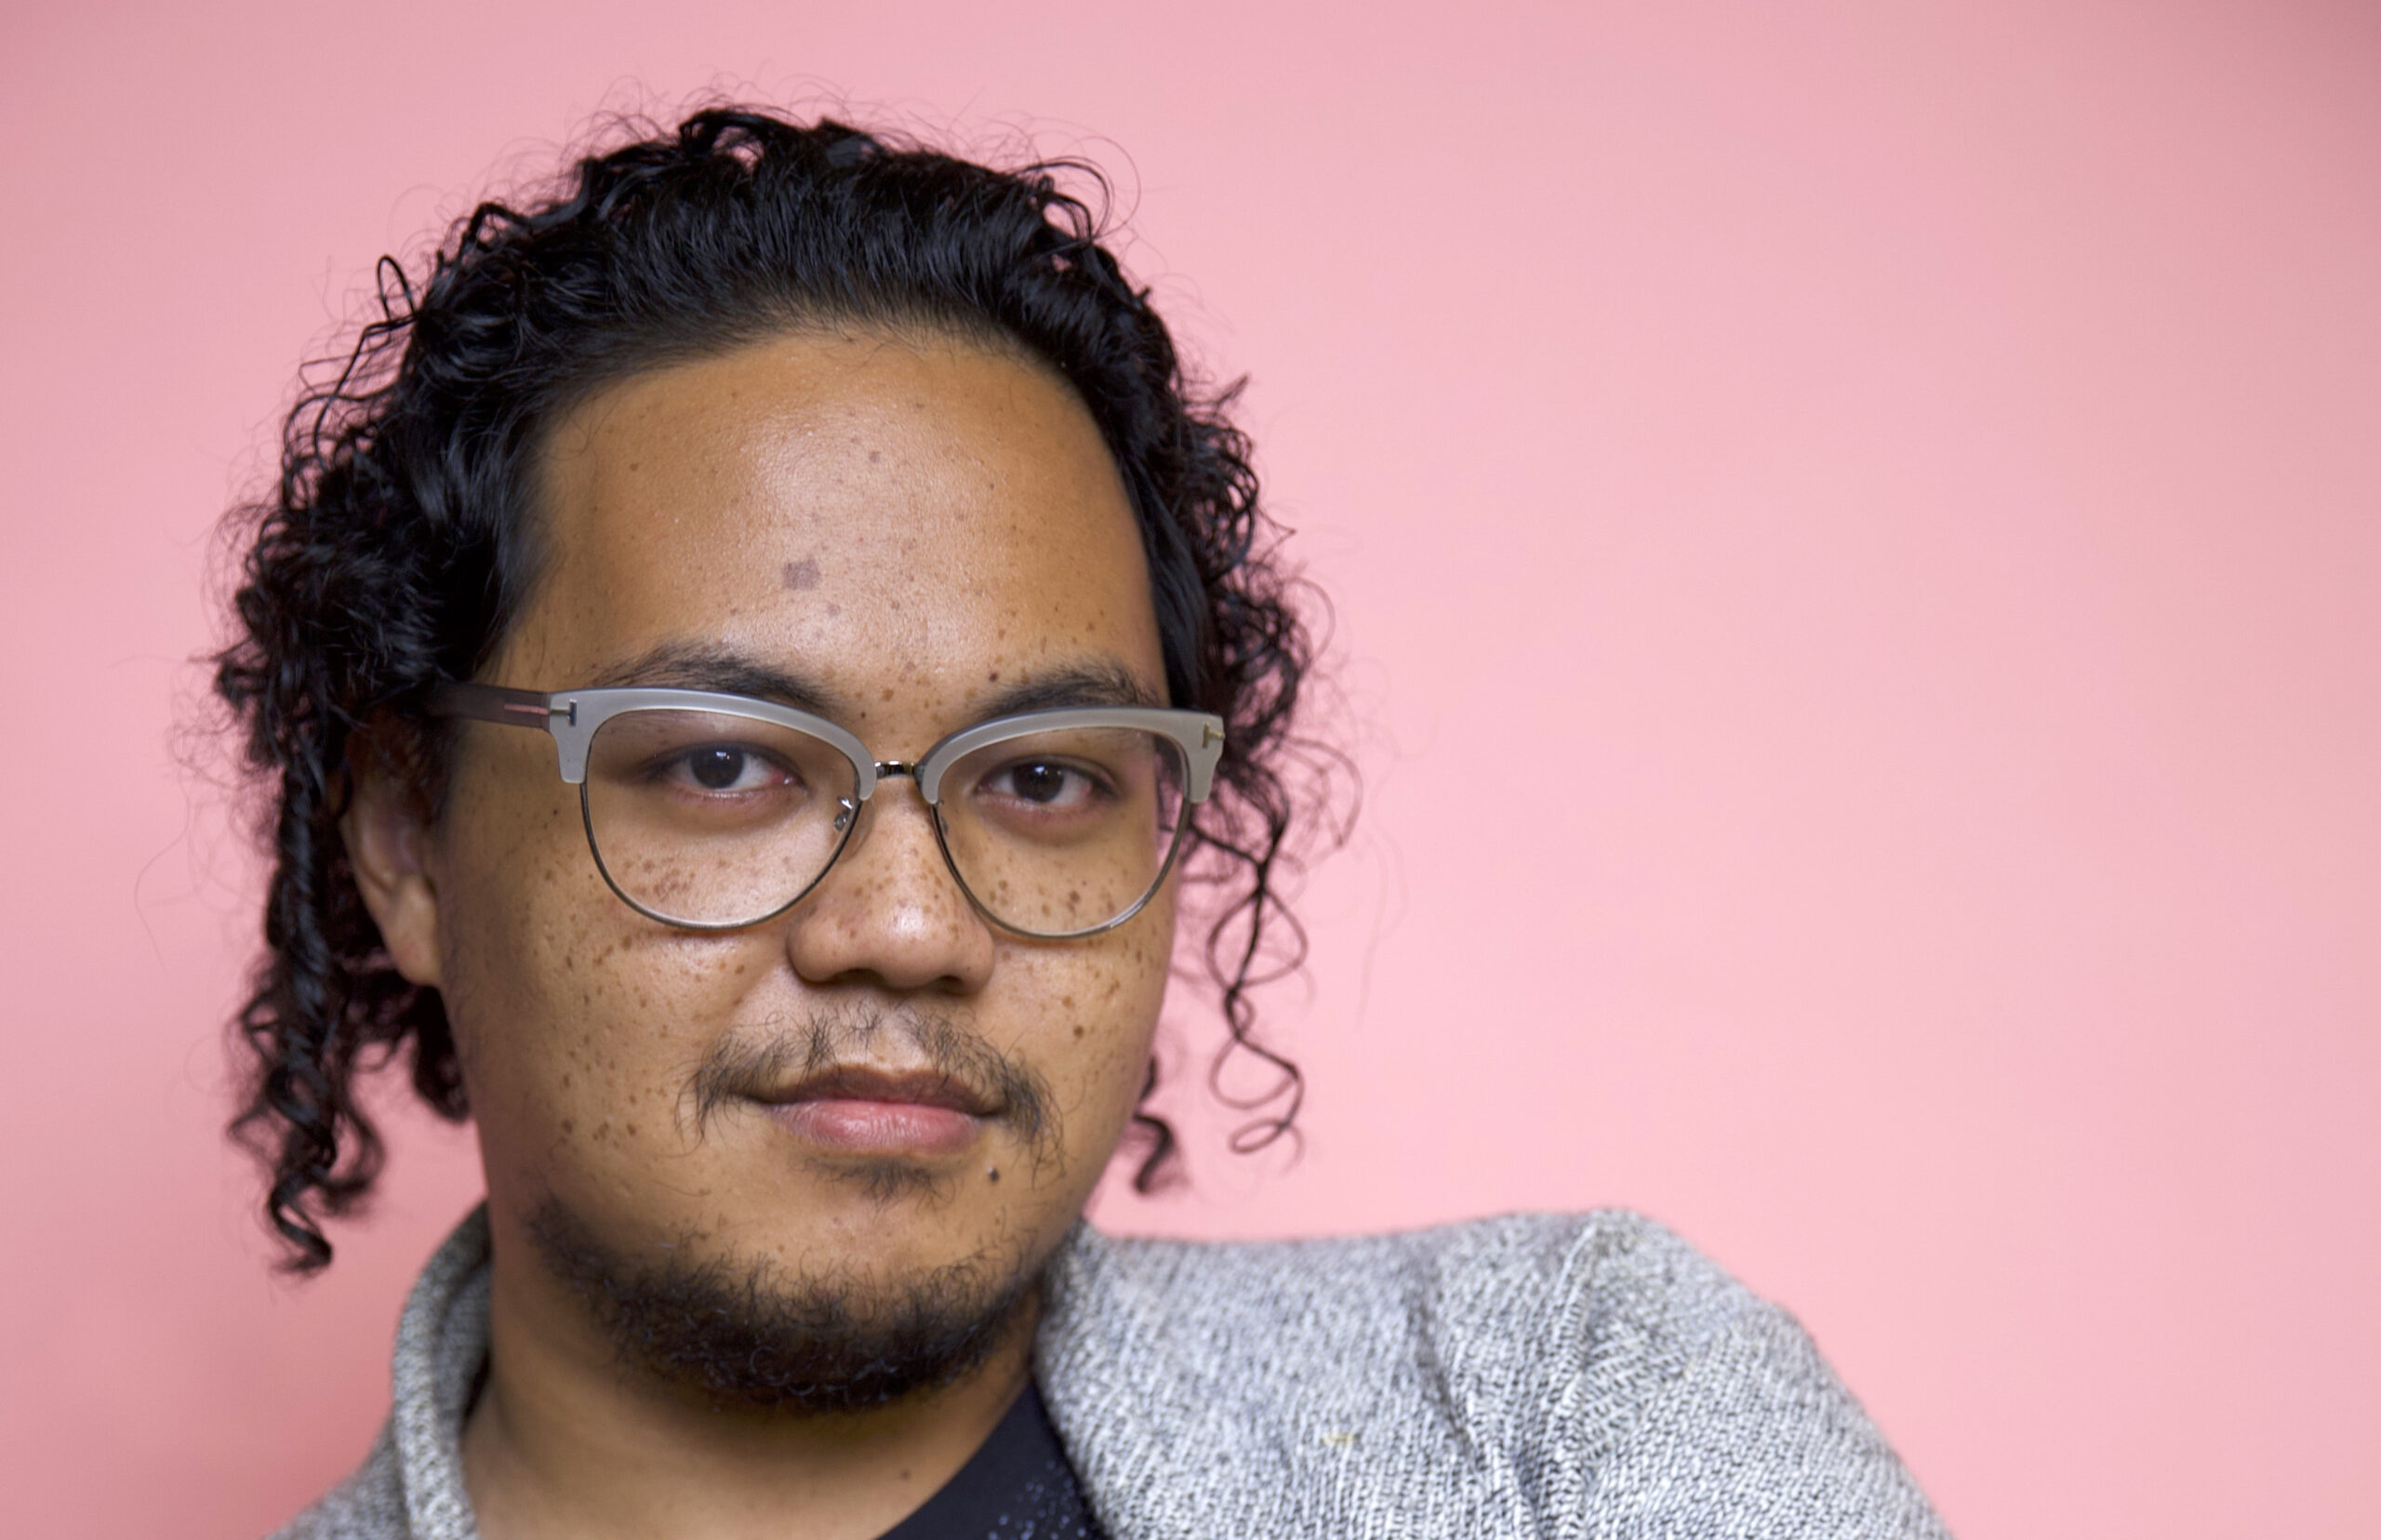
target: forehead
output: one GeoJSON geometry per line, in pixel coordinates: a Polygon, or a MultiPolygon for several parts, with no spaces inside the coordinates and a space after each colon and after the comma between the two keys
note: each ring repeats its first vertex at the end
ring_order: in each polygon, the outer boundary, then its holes
{"type": "Polygon", "coordinates": [[[825,703],[856,720],[908,709],[953,719],[1036,672],[1122,668],[1161,697],[1164,681],[1141,543],[1124,490],[1094,421],[1064,382],[1016,356],[941,338],[845,332],[795,334],[630,378],[598,393],[556,425],[544,447],[539,485],[546,569],[500,659],[505,683],[547,689],[623,679],[638,659],[672,653],[742,657],[814,682],[825,703]]]}

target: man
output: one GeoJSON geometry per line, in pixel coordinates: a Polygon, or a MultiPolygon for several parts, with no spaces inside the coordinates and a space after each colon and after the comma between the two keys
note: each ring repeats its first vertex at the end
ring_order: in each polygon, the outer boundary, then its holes
{"type": "MultiPolygon", "coordinates": [[[[300,1537],[1565,1534],[1938,1534],[1923,1497],[1798,1329],[1654,1226],[1626,1215],[1510,1219],[1380,1240],[1257,1247],[1111,1242],[1079,1223],[1083,1206],[1139,1114],[1188,874],[1203,879],[1228,1020],[1239,1042],[1291,805],[1279,763],[1309,651],[1274,565],[1229,402],[1189,388],[1163,325],[1052,183],[752,113],[716,112],[581,164],[549,201],[475,212],[417,287],[393,274],[347,370],[292,414],[280,486],[257,521],[221,685],[279,793],[266,966],[242,1023],[257,1062],[240,1130],[273,1172],[267,1211],[302,1268],[328,1261],[322,1224],[369,1188],[380,1151],[354,1096],[357,1072],[400,1052],[428,1102],[477,1126],[488,1199],[428,1265],[400,1323],[389,1428],[359,1473],[284,1532],[300,1537]]],[[[1171,1138],[1144,1118],[1145,1182],[1163,1169],[1171,1138]]]]}

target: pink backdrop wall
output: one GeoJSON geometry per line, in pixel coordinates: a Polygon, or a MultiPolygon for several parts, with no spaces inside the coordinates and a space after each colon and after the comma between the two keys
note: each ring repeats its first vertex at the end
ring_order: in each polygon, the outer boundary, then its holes
{"type": "Polygon", "coordinates": [[[1358,1229],[1530,1206],[1645,1208],[1801,1314],[1966,1536],[2381,1534],[2381,17],[2369,5],[1219,6],[426,3],[405,7],[17,5],[0,23],[0,549],[6,1029],[0,1032],[0,1481],[20,1534],[231,1537],[261,1533],[357,1459],[383,1410],[386,1339],[410,1270],[474,1190],[468,1136],[404,1122],[385,1202],[315,1285],[269,1280],[246,1171],[225,1152],[222,1024],[250,945],[253,871],[207,784],[179,770],[170,724],[215,623],[199,592],[214,513],[252,479],[294,362],[347,313],[367,266],[641,81],[665,102],[715,81],[813,102],[829,89],[989,143],[1013,128],[1103,160],[1137,189],[1135,260],[1217,367],[1243,371],[1274,499],[1338,607],[1339,673],[1371,796],[1357,841],[1310,885],[1313,967],[1273,1008],[1313,1082],[1302,1162],[1231,1162],[1200,1132],[1199,1192],[1171,1205],[1105,1204],[1111,1227],[1213,1234],[1358,1229]]]}

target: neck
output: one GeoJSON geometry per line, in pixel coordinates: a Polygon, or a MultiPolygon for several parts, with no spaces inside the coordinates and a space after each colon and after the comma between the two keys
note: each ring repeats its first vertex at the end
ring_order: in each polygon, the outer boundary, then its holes
{"type": "Polygon", "coordinates": [[[716,1540],[803,1533],[827,1540],[872,1540],[917,1507],[967,1462],[1029,1381],[1035,1308],[1022,1312],[984,1362],[954,1384],[864,1411],[805,1414],[723,1401],[706,1390],[626,1363],[587,1305],[546,1270],[520,1235],[498,1232],[492,1247],[488,1375],[463,1431],[462,1467],[480,1532],[488,1540],[620,1540],[645,1536],[716,1540]]]}

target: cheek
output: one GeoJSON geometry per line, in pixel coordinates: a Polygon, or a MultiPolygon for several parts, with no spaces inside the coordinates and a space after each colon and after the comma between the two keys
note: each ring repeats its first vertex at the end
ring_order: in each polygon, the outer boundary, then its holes
{"type": "Polygon", "coordinates": [[[583,844],[574,808],[525,808],[457,830],[456,848],[473,852],[474,860],[452,863],[441,902],[447,1006],[491,1183],[525,1178],[570,1186],[572,1170],[620,1168],[688,1148],[693,1137],[683,1104],[690,1068],[764,969],[752,956],[751,938],[699,938],[664,930],[632,914],[605,885],[583,844]]]}
{"type": "Polygon", "coordinates": [[[1161,899],[1124,928],[1070,956],[1042,983],[1048,1033],[1043,1056],[1064,1118],[1064,1133],[1071,1156],[1087,1157],[1096,1168],[1123,1132],[1142,1091],[1152,1041],[1169,980],[1174,925],[1171,904],[1161,899]]]}

